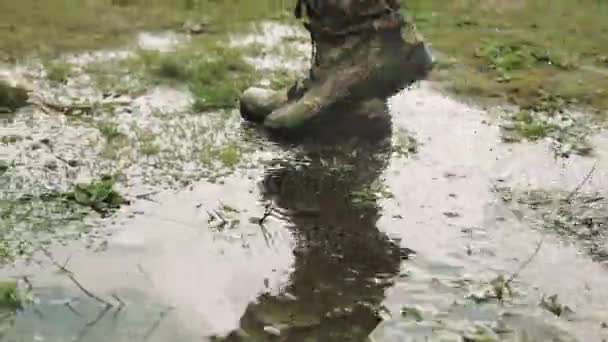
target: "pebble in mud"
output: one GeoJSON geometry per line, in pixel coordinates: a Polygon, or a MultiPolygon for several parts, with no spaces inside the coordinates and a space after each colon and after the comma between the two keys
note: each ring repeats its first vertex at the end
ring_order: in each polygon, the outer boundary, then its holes
{"type": "Polygon", "coordinates": [[[448,212],[444,212],[443,215],[448,218],[456,218],[460,217],[460,214],[458,212],[450,211],[446,211],[448,212]]]}
{"type": "Polygon", "coordinates": [[[49,159],[44,162],[44,167],[48,170],[54,171],[57,170],[58,166],[57,161],[54,159],[49,159]]]}
{"type": "Polygon", "coordinates": [[[275,336],[279,336],[281,335],[281,331],[277,328],[272,326],[265,326],[264,329],[265,332],[271,335],[275,336]]]}

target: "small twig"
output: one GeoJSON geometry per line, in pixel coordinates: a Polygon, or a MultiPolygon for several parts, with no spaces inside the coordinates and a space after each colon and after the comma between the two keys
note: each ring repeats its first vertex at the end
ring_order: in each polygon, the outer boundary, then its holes
{"type": "Polygon", "coordinates": [[[216,216],[218,218],[224,223],[228,223],[225,219],[222,214],[215,209],[212,209],[216,216]]]}
{"type": "Polygon", "coordinates": [[[160,313],[159,317],[150,328],[146,333],[144,337],[144,341],[147,341],[152,335],[160,325],[164,319],[165,319],[169,312],[173,310],[175,308],[171,307],[168,307],[160,313]]]}
{"type": "Polygon", "coordinates": [[[223,229],[229,222],[224,218],[222,214],[215,209],[212,209],[215,214],[215,216],[217,219],[218,217],[221,222],[214,227],[215,228],[223,229]]]}
{"type": "Polygon", "coordinates": [[[596,168],[596,162],[592,167],[583,179],[577,186],[577,187],[573,189],[566,199],[566,202],[570,203],[572,199],[588,181],[589,181],[593,174],[596,168]]]}
{"type": "Polygon", "coordinates": [[[72,313],[73,313],[77,316],[82,317],[82,314],[72,306],[71,301],[69,301],[64,304],[72,313]]]}
{"type": "Polygon", "coordinates": [[[507,286],[520,274],[523,269],[529,265],[538,254],[544,241],[544,234],[541,239],[538,243],[534,251],[519,267],[505,282],[505,286],[507,286]]]}
{"type": "Polygon", "coordinates": [[[272,202],[269,202],[265,207],[265,211],[263,215],[260,219],[259,221],[259,225],[263,225],[265,221],[272,213],[273,209],[272,202]]]}
{"type": "Polygon", "coordinates": [[[596,197],[588,199],[585,200],[584,203],[587,204],[595,203],[601,201],[605,199],[605,197],[601,196],[597,196],[599,197],[596,197]]]}
{"type": "Polygon", "coordinates": [[[110,309],[111,308],[107,306],[103,308],[95,318],[95,319],[87,323],[79,334],[77,338],[76,337],[76,341],[79,341],[84,338],[84,337],[90,329],[91,328],[97,324],[107,313],[110,309]]]}
{"type": "Polygon", "coordinates": [[[70,161],[58,155],[55,155],[55,158],[71,167],[73,167],[75,166],[73,161],[70,161]]]}
{"type": "Polygon", "coordinates": [[[216,216],[209,210],[207,210],[207,212],[209,216],[208,222],[209,224],[213,222],[214,220],[215,222],[216,216]]]}
{"type": "Polygon", "coordinates": [[[118,296],[116,293],[112,293],[111,295],[119,304],[117,311],[119,311],[123,309],[126,305],[124,301],[119,297],[118,296]]]}
{"type": "Polygon", "coordinates": [[[70,261],[72,256],[70,256],[72,255],[68,256],[64,262],[63,267],[62,265],[62,269],[66,269],[67,266],[69,262],[70,261]]]}
{"type": "Polygon", "coordinates": [[[105,300],[94,294],[90,291],[85,288],[75,277],[73,273],[68,269],[57,262],[50,253],[43,246],[38,248],[48,257],[51,262],[63,272],[84,294],[100,303],[104,304],[108,309],[114,306],[105,300]]]}
{"type": "Polygon", "coordinates": [[[21,276],[22,279],[26,285],[27,292],[28,291],[32,291],[33,287],[32,283],[31,282],[28,277],[29,276],[21,276]]]}
{"type": "Polygon", "coordinates": [[[154,200],[149,198],[150,196],[155,195],[159,193],[159,191],[153,191],[151,192],[137,195],[133,196],[137,199],[141,199],[149,201],[158,203],[158,202],[154,200]]]}
{"type": "Polygon", "coordinates": [[[151,278],[145,270],[141,264],[137,264],[137,267],[140,273],[150,282],[152,282],[152,280],[151,278]]]}

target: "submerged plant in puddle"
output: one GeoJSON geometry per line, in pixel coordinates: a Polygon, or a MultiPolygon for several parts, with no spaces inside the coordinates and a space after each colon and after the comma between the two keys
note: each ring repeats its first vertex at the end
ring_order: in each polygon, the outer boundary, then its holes
{"type": "Polygon", "coordinates": [[[501,195],[503,201],[523,212],[525,218],[538,228],[553,232],[563,237],[576,240],[581,246],[594,260],[601,261],[608,260],[608,246],[605,242],[608,235],[608,217],[607,213],[608,204],[603,193],[579,194],[572,192],[552,191],[541,189],[518,191],[508,188],[503,188],[495,190],[501,195]]]}
{"type": "Polygon", "coordinates": [[[94,210],[105,215],[125,204],[129,204],[129,201],[125,199],[122,195],[115,190],[115,180],[111,177],[107,176],[87,184],[76,184],[72,192],[67,194],[67,198],[73,200],[77,203],[82,205],[91,207],[94,210]]]}
{"type": "Polygon", "coordinates": [[[419,145],[418,142],[412,134],[412,133],[404,129],[400,129],[394,133],[393,138],[393,148],[396,154],[403,157],[408,157],[418,152],[419,145]]]}
{"type": "Polygon", "coordinates": [[[582,118],[578,118],[567,112],[559,110],[549,112],[545,111],[539,111],[532,109],[525,109],[514,113],[508,113],[502,117],[503,123],[501,124],[502,136],[503,141],[508,142],[518,142],[524,140],[534,141],[546,138],[550,139],[554,153],[558,157],[567,157],[573,153],[580,155],[587,155],[591,153],[592,149],[588,139],[592,129],[582,118]]]}

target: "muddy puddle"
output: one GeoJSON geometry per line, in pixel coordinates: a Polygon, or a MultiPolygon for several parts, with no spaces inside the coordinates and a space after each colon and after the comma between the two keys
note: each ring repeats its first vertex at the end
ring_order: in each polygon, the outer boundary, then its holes
{"type": "MultiPolygon", "coordinates": [[[[167,341],[439,341],[601,341],[608,338],[608,274],[602,259],[586,243],[593,240],[600,250],[606,226],[601,222],[608,180],[608,136],[603,132],[591,138],[595,154],[556,160],[548,142],[503,144],[496,119],[502,109],[483,110],[454,100],[434,89],[432,84],[424,83],[390,98],[385,115],[373,122],[353,119],[348,127],[359,132],[324,144],[322,137],[286,144],[241,121],[237,112],[192,113],[189,91],[173,87],[156,87],[128,100],[105,96],[91,87],[64,87],[73,95],[112,103],[112,114],[80,120],[30,107],[11,117],[3,117],[0,135],[13,137],[1,145],[0,158],[15,161],[14,173],[3,175],[7,197],[69,189],[76,181],[86,181],[107,173],[120,173],[118,187],[132,202],[106,219],[88,211],[86,229],[62,219],[46,221],[51,236],[66,234],[64,244],[44,243],[52,258],[39,251],[1,269],[1,279],[16,279],[32,298],[20,311],[3,313],[2,341],[167,341]],[[592,229],[597,235],[551,229],[538,206],[530,206],[530,190],[548,191],[545,212],[557,212],[565,198],[598,220],[592,229]],[[542,306],[543,298],[555,295],[557,302],[542,306]],[[581,207],[591,197],[595,207],[581,207]]],[[[21,224],[17,233],[29,231],[28,215],[11,213],[2,220],[21,224]]],[[[239,44],[261,43],[252,36],[234,40],[239,44]]],[[[271,46],[293,33],[278,33],[267,45],[271,46]]],[[[146,45],[158,48],[160,38],[147,38],[146,45]]],[[[43,212],[54,218],[63,208],[43,212]]],[[[176,40],[170,34],[162,46],[176,40]]]]}

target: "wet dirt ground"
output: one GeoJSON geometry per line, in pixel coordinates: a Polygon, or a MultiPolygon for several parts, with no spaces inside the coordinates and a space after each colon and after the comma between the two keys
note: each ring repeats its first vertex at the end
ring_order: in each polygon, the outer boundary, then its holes
{"type": "MultiPolygon", "coordinates": [[[[602,132],[592,138],[595,155],[555,160],[548,142],[503,144],[496,119],[502,108],[483,109],[454,100],[426,81],[391,98],[379,125],[354,120],[352,128],[371,134],[340,139],[332,145],[312,141],[284,144],[241,121],[237,113],[188,114],[188,94],[178,89],[157,88],[117,109],[113,119],[127,132],[144,127],[154,131],[165,152],[153,157],[141,155],[135,145],[127,145],[127,157],[101,161],[95,156],[103,146],[96,130],[83,128],[66,119],[29,108],[2,122],[1,134],[29,136],[12,145],[3,145],[2,158],[19,160],[26,179],[60,187],[107,169],[122,169],[125,176],[121,189],[134,201],[110,218],[95,221],[89,236],[104,236],[101,249],[87,248],[87,239],[50,247],[57,262],[64,264],[87,290],[113,305],[109,308],[87,295],[41,253],[0,270],[2,278],[14,277],[31,283],[35,301],[6,321],[2,341],[128,341],[190,341],[211,340],[244,341],[414,341],[437,340],[504,341],[601,341],[608,338],[608,274],[604,263],[586,250],[580,238],[560,234],[539,224],[535,210],[504,201],[504,188],[514,193],[535,189],[571,193],[573,198],[593,193],[601,205],[608,185],[608,135],[602,132]],[[237,142],[243,151],[238,167],[210,169],[206,162],[194,162],[200,145],[224,145],[237,142]],[[511,279],[514,294],[499,302],[482,292],[500,274],[511,279]],[[62,166],[49,175],[44,160],[54,154],[66,154],[85,163],[76,170],[62,166]],[[554,295],[573,312],[558,317],[539,304],[543,295],[554,295]],[[396,151],[400,133],[415,136],[417,150],[406,155],[396,151]],[[31,149],[30,145],[45,137],[54,142],[55,149],[31,149]],[[405,309],[416,313],[414,320],[400,312],[405,309]]],[[[158,41],[146,35],[146,42],[158,48],[158,41]]]]}

